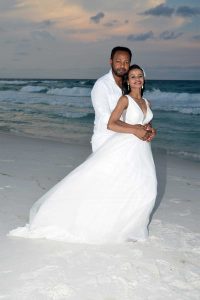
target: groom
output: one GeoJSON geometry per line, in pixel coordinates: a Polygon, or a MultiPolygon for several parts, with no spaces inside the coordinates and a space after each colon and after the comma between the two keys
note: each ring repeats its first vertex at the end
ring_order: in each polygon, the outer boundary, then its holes
{"type": "Polygon", "coordinates": [[[110,59],[111,71],[97,80],[91,92],[92,103],[95,111],[94,131],[91,142],[93,152],[97,150],[110,136],[115,133],[107,129],[107,124],[111,114],[115,107],[119,99],[122,95],[122,78],[127,72],[129,68],[132,56],[131,50],[128,48],[119,46],[112,49],[110,59]]]}
{"type": "MultiPolygon", "coordinates": [[[[115,107],[119,99],[122,95],[122,81],[123,77],[128,71],[132,57],[132,53],[130,49],[125,47],[118,46],[113,48],[111,52],[110,61],[111,69],[108,73],[97,80],[91,92],[92,103],[95,111],[94,131],[91,142],[93,153],[110,137],[115,133],[107,128],[107,124],[111,114],[115,107]]],[[[149,141],[155,136],[155,132],[152,132],[149,141]]]]}

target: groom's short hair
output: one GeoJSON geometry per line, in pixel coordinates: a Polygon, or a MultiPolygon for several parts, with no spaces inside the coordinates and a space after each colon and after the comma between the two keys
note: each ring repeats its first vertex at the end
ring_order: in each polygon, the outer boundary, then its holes
{"type": "Polygon", "coordinates": [[[113,59],[114,56],[117,51],[121,51],[126,52],[129,54],[130,58],[130,61],[132,57],[132,53],[130,49],[126,47],[121,46],[117,46],[113,48],[111,52],[111,57],[109,58],[113,59]]]}

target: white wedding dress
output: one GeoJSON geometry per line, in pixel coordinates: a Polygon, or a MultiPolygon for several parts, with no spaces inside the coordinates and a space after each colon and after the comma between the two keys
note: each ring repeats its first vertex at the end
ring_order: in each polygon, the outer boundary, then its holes
{"type": "MultiPolygon", "coordinates": [[[[157,183],[154,163],[151,150],[150,143],[143,141],[131,134],[120,133],[116,133],[84,162],[51,189],[41,198],[34,204],[30,211],[30,219],[28,225],[10,231],[9,235],[30,238],[44,238],[56,240],[61,240],[74,243],[117,243],[134,240],[145,240],[148,235],[148,229],[149,217],[155,202],[157,187],[157,183]]],[[[123,117],[126,122],[130,124],[145,124],[150,122],[153,116],[147,101],[147,111],[145,115],[135,101],[128,95],[129,105],[123,117]]]]}

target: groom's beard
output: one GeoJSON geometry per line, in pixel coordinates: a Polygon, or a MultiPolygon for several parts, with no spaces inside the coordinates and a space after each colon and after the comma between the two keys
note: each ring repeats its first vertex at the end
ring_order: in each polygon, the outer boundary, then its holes
{"type": "Polygon", "coordinates": [[[119,77],[123,77],[126,73],[127,75],[128,70],[127,70],[124,68],[119,68],[115,69],[112,65],[112,70],[115,75],[119,77]]]}

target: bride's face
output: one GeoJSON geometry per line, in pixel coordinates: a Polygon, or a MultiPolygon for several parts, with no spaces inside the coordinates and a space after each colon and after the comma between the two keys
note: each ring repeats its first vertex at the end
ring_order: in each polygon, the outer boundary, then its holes
{"type": "Polygon", "coordinates": [[[132,69],[134,70],[130,70],[128,76],[128,82],[131,88],[131,89],[138,88],[142,88],[142,87],[144,83],[144,75],[142,71],[143,70],[137,69],[132,69]]]}

